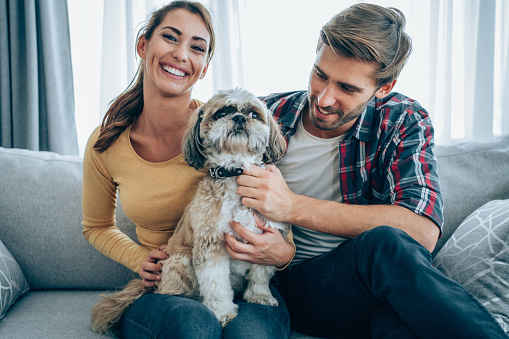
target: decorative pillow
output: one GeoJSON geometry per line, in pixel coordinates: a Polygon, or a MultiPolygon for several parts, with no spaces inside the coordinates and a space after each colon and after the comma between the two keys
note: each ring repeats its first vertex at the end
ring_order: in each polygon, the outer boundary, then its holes
{"type": "Polygon", "coordinates": [[[447,276],[459,283],[474,296],[490,311],[505,331],[509,333],[509,200],[493,200],[480,207],[463,221],[443,247],[437,254],[434,260],[435,266],[447,276]]]}
{"type": "Polygon", "coordinates": [[[16,300],[20,296],[29,290],[29,286],[20,267],[14,258],[0,239],[0,319],[2,319],[8,309],[16,300]]]}

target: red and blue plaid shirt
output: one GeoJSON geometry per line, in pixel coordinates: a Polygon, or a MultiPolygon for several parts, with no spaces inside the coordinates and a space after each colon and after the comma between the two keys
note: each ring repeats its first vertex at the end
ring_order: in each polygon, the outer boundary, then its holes
{"type": "MultiPolygon", "coordinates": [[[[352,128],[338,146],[340,163],[338,174],[340,179],[343,202],[348,204],[369,205],[397,205],[405,207],[420,215],[429,216],[442,230],[443,220],[443,203],[441,197],[435,157],[433,153],[434,141],[431,121],[426,111],[418,102],[398,93],[392,93],[382,99],[374,98],[352,128]]],[[[262,98],[278,121],[288,143],[296,130],[297,121],[308,104],[308,96],[306,90],[286,93],[274,94],[262,98]]]]}

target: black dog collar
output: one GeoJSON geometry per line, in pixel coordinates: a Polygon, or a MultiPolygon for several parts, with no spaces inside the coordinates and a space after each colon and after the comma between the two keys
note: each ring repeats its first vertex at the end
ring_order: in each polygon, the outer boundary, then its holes
{"type": "Polygon", "coordinates": [[[210,175],[214,178],[221,178],[238,176],[242,174],[244,169],[240,168],[234,168],[229,170],[223,167],[217,167],[215,168],[210,168],[209,171],[210,175]]]}

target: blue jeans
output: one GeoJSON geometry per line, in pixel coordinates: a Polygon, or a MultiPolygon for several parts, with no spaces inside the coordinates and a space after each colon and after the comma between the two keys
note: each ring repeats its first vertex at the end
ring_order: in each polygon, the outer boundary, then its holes
{"type": "Polygon", "coordinates": [[[277,289],[271,284],[271,291],[273,295],[279,301],[279,307],[268,306],[245,302],[241,296],[236,296],[234,302],[239,305],[238,315],[223,329],[211,310],[200,302],[184,297],[151,293],[144,295],[134,302],[124,313],[120,321],[120,330],[122,338],[131,338],[135,339],[148,338],[199,338],[203,339],[224,338],[244,338],[249,339],[288,338],[290,329],[289,316],[283,299],[277,289]]]}
{"type": "Polygon", "coordinates": [[[425,338],[508,338],[488,311],[460,285],[446,277],[432,265],[429,251],[404,232],[388,226],[382,226],[365,232],[354,239],[344,242],[335,249],[318,257],[306,261],[279,273],[278,277],[282,293],[289,311],[293,326],[300,332],[319,337],[425,338]]]}

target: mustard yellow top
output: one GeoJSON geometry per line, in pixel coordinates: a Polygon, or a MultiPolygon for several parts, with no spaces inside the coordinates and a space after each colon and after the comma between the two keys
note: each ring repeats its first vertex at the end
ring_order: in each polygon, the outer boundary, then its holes
{"type": "Polygon", "coordinates": [[[135,151],[130,141],[130,128],[126,129],[109,149],[102,153],[93,150],[93,146],[98,139],[100,127],[94,130],[88,141],[85,152],[83,166],[83,189],[82,193],[83,215],[83,233],[86,239],[98,250],[112,259],[124,265],[135,272],[139,273],[141,262],[145,260],[149,251],[167,242],[174,230],[186,207],[194,195],[199,181],[205,172],[195,170],[184,161],[182,154],[166,162],[154,163],[142,159],[135,151]],[[117,228],[114,217],[116,207],[117,191],[124,211],[127,217],[135,223],[139,244],[138,244],[117,228]]]}

